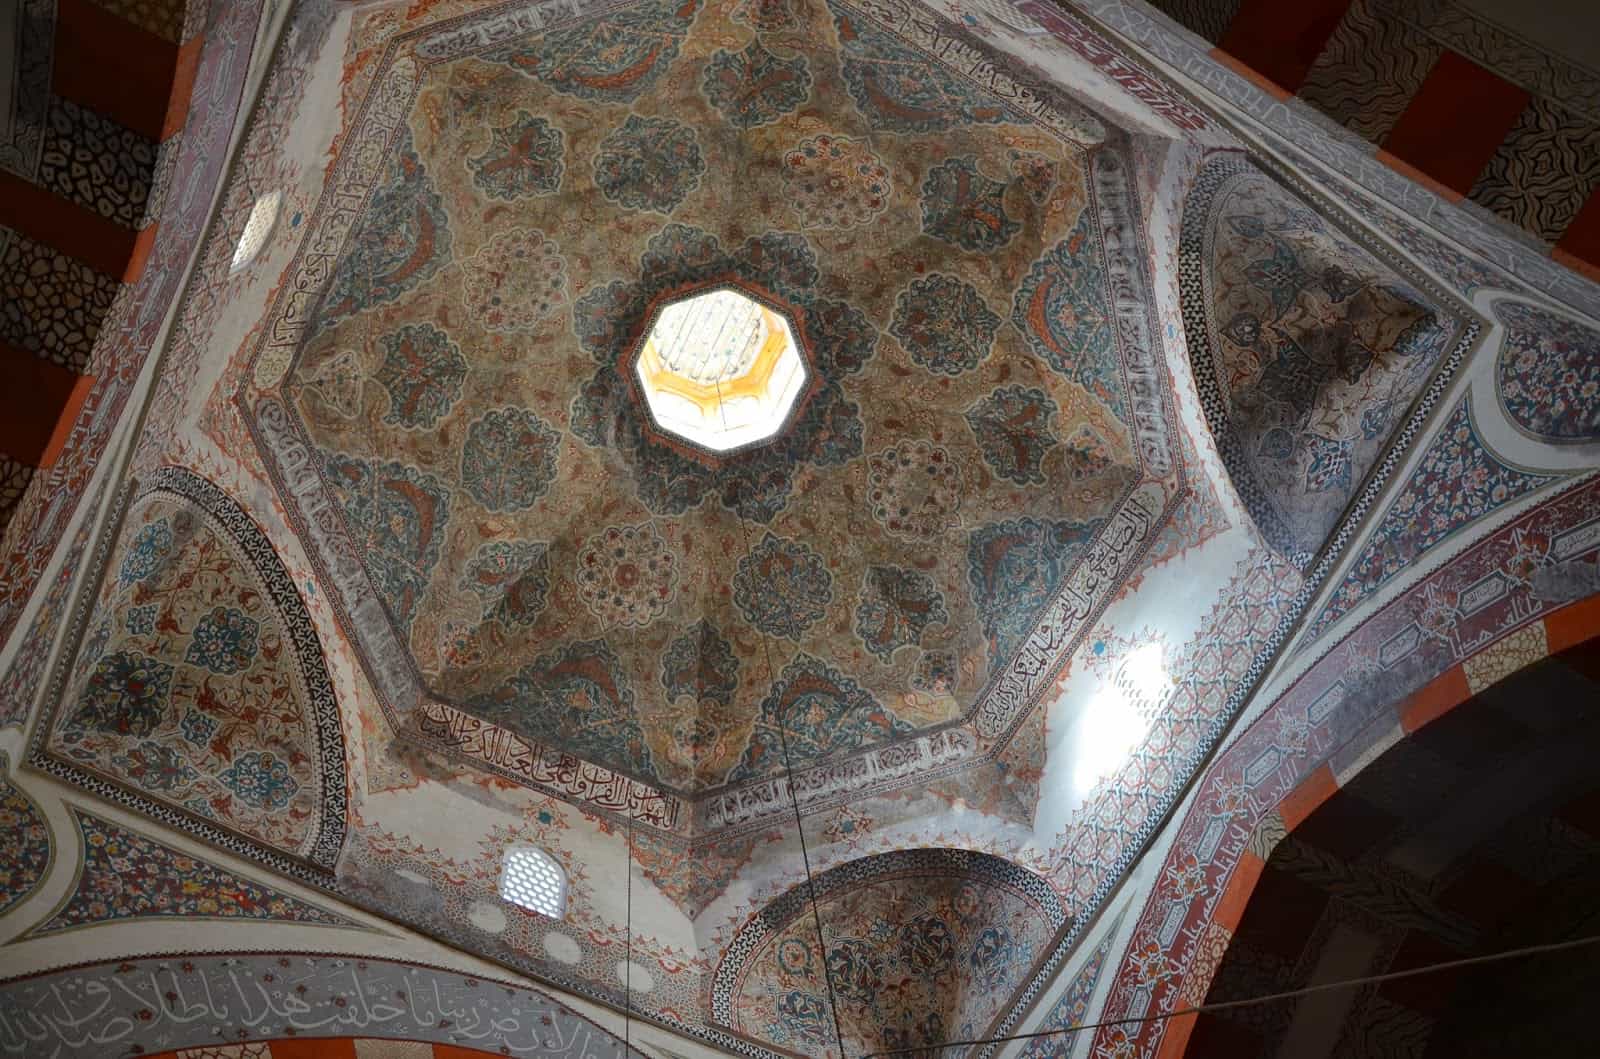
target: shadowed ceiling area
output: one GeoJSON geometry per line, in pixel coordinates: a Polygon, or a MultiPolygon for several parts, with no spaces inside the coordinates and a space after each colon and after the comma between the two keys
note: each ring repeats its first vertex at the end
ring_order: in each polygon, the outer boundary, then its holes
{"type": "MultiPolygon", "coordinates": [[[[1389,749],[1276,844],[1205,999],[1215,1003],[1572,939],[1600,932],[1600,732],[1600,640],[1534,664],[1493,686],[1389,749]]],[[[1583,1012],[1600,981],[1600,951],[1592,947],[1409,978],[1200,1016],[1185,1053],[1190,1059],[1349,1059],[1441,1059],[1514,1055],[1579,1056],[1592,1054],[1583,1012]]]]}

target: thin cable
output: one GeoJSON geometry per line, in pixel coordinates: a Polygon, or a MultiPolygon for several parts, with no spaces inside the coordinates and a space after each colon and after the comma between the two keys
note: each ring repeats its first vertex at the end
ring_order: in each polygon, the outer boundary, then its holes
{"type": "Polygon", "coordinates": [[[625,844],[626,850],[625,865],[626,922],[624,977],[625,997],[624,1020],[624,1057],[631,1053],[631,977],[633,964],[632,957],[632,930],[631,879],[633,871],[632,837],[633,825],[632,812],[625,814],[625,844]]]}
{"type": "MultiPolygon", "coordinates": [[[[792,761],[790,757],[783,714],[779,712],[777,721],[789,795],[797,832],[818,945],[818,952],[829,996],[829,1005],[841,1059],[847,1059],[838,1012],[837,1000],[827,959],[827,952],[802,820],[794,785],[792,761]]],[[[767,633],[757,628],[765,657],[769,687],[775,684],[776,677],[767,633]]],[[[749,530],[743,512],[736,512],[747,555],[753,547],[749,530]]],[[[714,378],[713,383],[717,393],[718,409],[726,431],[728,427],[719,378],[714,378]]]]}
{"type": "Polygon", "coordinates": [[[1201,1005],[1160,1014],[1109,1020],[1056,1029],[981,1039],[948,1041],[938,1044],[870,1052],[861,1059],[868,1059],[934,1051],[950,1048],[994,1044],[1039,1038],[1107,1027],[1154,1022],[1186,1016],[1265,1004],[1333,990],[1357,987],[1466,967],[1578,948],[1600,943],[1600,935],[1559,942],[1525,947],[1488,955],[1443,962],[1405,970],[1324,983],[1256,997],[1201,1005]]]}

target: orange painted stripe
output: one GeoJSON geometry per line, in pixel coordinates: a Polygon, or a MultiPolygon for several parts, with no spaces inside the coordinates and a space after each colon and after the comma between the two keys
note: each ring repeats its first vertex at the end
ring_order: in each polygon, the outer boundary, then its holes
{"type": "Polygon", "coordinates": [[[1403,703],[1399,711],[1402,728],[1408,735],[1417,731],[1472,697],[1463,668],[1457,664],[1414,693],[1403,703]]]}
{"type": "Polygon", "coordinates": [[[1557,243],[1558,259],[1565,263],[1574,259],[1590,269],[1576,269],[1592,278],[1600,278],[1592,269],[1600,269],[1600,188],[1593,189],[1584,205],[1573,218],[1557,243]]]}
{"type": "Polygon", "coordinates": [[[1214,911],[1212,922],[1231,933],[1237,929],[1256,886],[1265,867],[1265,861],[1249,849],[1243,851],[1230,877],[1225,890],[1214,911]]]}
{"type": "Polygon", "coordinates": [[[122,276],[136,240],[135,233],[100,215],[7,172],[0,171],[0,223],[40,243],[49,246],[107,276],[122,276]]]}
{"type": "Polygon", "coordinates": [[[1273,97],[1281,101],[1291,98],[1292,94],[1244,62],[1218,48],[1213,48],[1209,53],[1210,57],[1237,73],[1273,97]]]}
{"type": "Polygon", "coordinates": [[[158,223],[151,223],[139,230],[122,275],[123,283],[134,284],[139,280],[155,246],[156,236],[159,227],[158,223]]]}
{"type": "Polygon", "coordinates": [[[0,377],[6,381],[0,388],[0,450],[20,462],[36,468],[46,466],[44,458],[51,446],[63,409],[67,407],[80,377],[71,371],[28,351],[0,343],[0,377]]]}
{"type": "Polygon", "coordinates": [[[199,34],[182,45],[178,50],[160,138],[163,142],[185,126],[205,35],[199,34]]]}
{"type": "Polygon", "coordinates": [[[1445,51],[1382,144],[1387,151],[1462,194],[1468,193],[1527,105],[1531,96],[1523,89],[1455,53],[1445,51]]]}
{"type": "Polygon", "coordinates": [[[117,16],[87,0],[58,0],[52,84],[55,94],[82,105],[156,143],[161,137],[178,46],[117,16]]]}
{"type": "Polygon", "coordinates": [[[1165,1032],[1157,1052],[1157,1059],[1181,1059],[1187,1050],[1189,1041],[1199,1016],[1191,1013],[1167,1019],[1165,1032]]]}
{"type": "Polygon", "coordinates": [[[1350,5],[1351,0],[1298,0],[1294,3],[1285,3],[1281,0],[1243,0],[1220,43],[1221,49],[1249,66],[1290,94],[1297,91],[1350,5]]]}
{"type": "Polygon", "coordinates": [[[1380,149],[1375,156],[1382,163],[1435,193],[1448,202],[1457,203],[1464,199],[1464,193],[1444,185],[1426,173],[1386,150],[1380,149]]]}
{"type": "Polygon", "coordinates": [[[273,1059],[355,1059],[354,1041],[350,1038],[324,1038],[320,1039],[282,1039],[271,1041],[270,1048],[273,1059]]]}
{"type": "Polygon", "coordinates": [[[37,465],[43,470],[53,466],[60,455],[77,421],[83,406],[97,379],[94,375],[77,376],[75,384],[58,414],[54,429],[37,465]]]}
{"type": "Polygon", "coordinates": [[[1595,282],[1600,284],[1600,263],[1591,263],[1563,250],[1558,246],[1551,251],[1551,257],[1559,264],[1595,282]]]}
{"type": "Polygon", "coordinates": [[[1278,810],[1287,831],[1291,832],[1340,788],[1331,768],[1325,763],[1311,773],[1279,803],[1278,810]]]}
{"type": "Polygon", "coordinates": [[[1284,90],[1273,80],[1252,67],[1247,62],[1237,59],[1218,48],[1211,48],[1211,57],[1255,86],[1279,101],[1290,98],[1295,94],[1284,90]]]}
{"type": "Polygon", "coordinates": [[[1564,607],[1546,616],[1545,621],[1548,649],[1553,654],[1578,646],[1600,635],[1600,596],[1593,596],[1587,599],[1564,607]]]}

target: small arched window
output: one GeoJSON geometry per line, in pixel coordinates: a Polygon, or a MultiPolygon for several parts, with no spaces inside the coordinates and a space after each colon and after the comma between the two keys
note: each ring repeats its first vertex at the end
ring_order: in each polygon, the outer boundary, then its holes
{"type": "Polygon", "coordinates": [[[274,190],[259,197],[254,204],[233,255],[230,271],[236,272],[248,265],[259,253],[264,246],[275,224],[281,203],[282,195],[280,191],[274,190]]]}
{"type": "Polygon", "coordinates": [[[567,900],[567,875],[554,858],[542,849],[529,845],[516,845],[506,850],[499,886],[501,895],[506,901],[531,911],[556,919],[564,918],[567,900]]]}

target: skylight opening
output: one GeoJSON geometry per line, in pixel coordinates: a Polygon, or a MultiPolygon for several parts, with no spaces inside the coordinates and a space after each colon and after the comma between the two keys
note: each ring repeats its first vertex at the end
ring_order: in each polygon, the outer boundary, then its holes
{"type": "Polygon", "coordinates": [[[524,909],[555,919],[563,919],[566,910],[568,891],[566,874],[554,858],[539,847],[520,845],[511,847],[506,851],[499,884],[500,893],[503,899],[524,909]]]}
{"type": "Polygon", "coordinates": [[[233,255],[229,272],[237,272],[252,262],[264,247],[275,225],[282,200],[282,192],[274,190],[259,197],[254,204],[233,255]]]}
{"type": "Polygon", "coordinates": [[[807,382],[808,373],[785,315],[734,289],[717,288],[673,302],[661,309],[638,353],[634,369],[650,413],[660,428],[714,452],[725,452],[769,439],[782,429],[807,382]]]}

